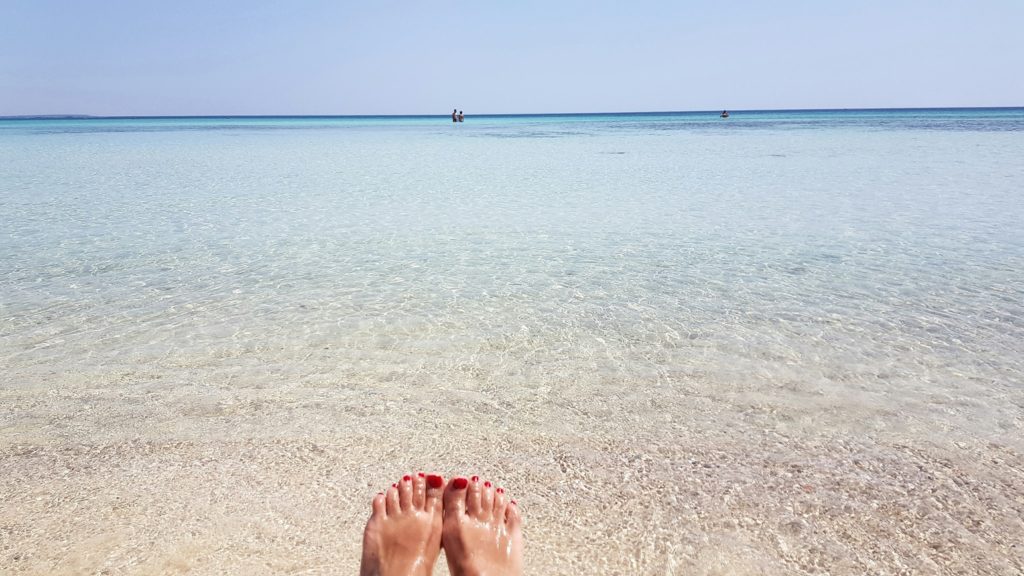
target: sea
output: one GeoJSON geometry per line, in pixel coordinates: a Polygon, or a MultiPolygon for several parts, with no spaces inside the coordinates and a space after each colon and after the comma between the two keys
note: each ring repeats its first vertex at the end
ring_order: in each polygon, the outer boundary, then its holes
{"type": "Polygon", "coordinates": [[[369,496],[416,464],[450,474],[480,470],[516,489],[527,517],[527,567],[534,573],[899,573],[1021,573],[1024,506],[1024,108],[738,111],[578,114],[448,116],[48,118],[0,119],[0,490],[0,565],[19,573],[223,571],[324,573],[354,563],[369,496]]]}

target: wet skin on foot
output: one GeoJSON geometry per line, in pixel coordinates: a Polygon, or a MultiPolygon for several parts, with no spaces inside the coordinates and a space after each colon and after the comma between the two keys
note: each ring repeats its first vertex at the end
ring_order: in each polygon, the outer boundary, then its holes
{"type": "Polygon", "coordinates": [[[362,556],[360,568],[360,576],[417,576],[430,575],[440,552],[443,508],[442,501],[445,482],[441,476],[420,473],[405,476],[386,491],[375,496],[372,503],[372,513],[364,531],[362,556]]]}
{"type": "Polygon", "coordinates": [[[442,542],[450,571],[453,576],[511,575],[518,576],[522,574],[522,523],[517,506],[502,489],[474,476],[470,479],[458,477],[450,481],[445,488],[443,497],[444,507],[442,542]]]}

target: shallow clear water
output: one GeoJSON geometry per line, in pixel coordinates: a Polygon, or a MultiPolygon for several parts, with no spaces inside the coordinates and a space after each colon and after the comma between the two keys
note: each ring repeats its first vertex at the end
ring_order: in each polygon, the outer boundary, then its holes
{"type": "MultiPolygon", "coordinates": [[[[673,114],[471,117],[458,126],[443,118],[269,118],[0,120],[0,369],[3,373],[0,444],[326,437],[353,423],[320,417],[328,405],[359,407],[393,397],[405,405],[394,418],[438,424],[492,417],[518,433],[629,441],[629,429],[673,425],[720,434],[737,451],[746,434],[768,431],[804,441],[842,435],[881,442],[997,445],[1019,457],[1024,437],[1024,109],[733,113],[728,121],[711,114],[673,114]]],[[[437,449],[433,462],[471,458],[454,442],[437,449]]]]}

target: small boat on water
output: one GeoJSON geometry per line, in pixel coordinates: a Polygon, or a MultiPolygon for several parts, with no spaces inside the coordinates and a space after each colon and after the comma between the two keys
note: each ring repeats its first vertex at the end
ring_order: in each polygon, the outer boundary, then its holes
{"type": "Polygon", "coordinates": [[[727,110],[723,110],[721,114],[720,113],[720,117],[724,119],[729,117],[729,114],[727,110]]]}

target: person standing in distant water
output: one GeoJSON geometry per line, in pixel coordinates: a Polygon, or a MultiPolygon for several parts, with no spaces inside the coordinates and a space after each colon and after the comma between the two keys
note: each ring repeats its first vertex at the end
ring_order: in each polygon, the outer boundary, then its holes
{"type": "Polygon", "coordinates": [[[458,122],[463,122],[464,120],[464,115],[462,111],[459,111],[458,116],[458,122]]]}
{"type": "Polygon", "coordinates": [[[457,118],[457,109],[453,109],[452,118],[453,123],[458,121],[457,118]]]}

